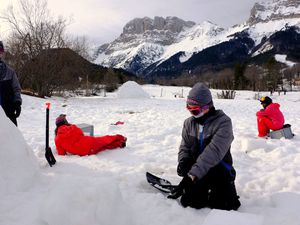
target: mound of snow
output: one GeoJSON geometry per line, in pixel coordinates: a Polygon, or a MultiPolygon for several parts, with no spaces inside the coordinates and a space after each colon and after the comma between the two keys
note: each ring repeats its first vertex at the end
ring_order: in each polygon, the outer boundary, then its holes
{"type": "Polygon", "coordinates": [[[52,225],[84,225],[82,224],[95,225],[101,224],[106,225],[125,225],[134,224],[129,207],[123,198],[117,182],[110,178],[73,177],[75,175],[68,175],[62,176],[55,182],[55,186],[46,196],[40,211],[42,220],[45,224],[52,225]]]}
{"type": "Polygon", "coordinates": [[[248,213],[244,213],[232,211],[219,210],[213,209],[205,219],[203,225],[217,225],[221,224],[226,225],[241,225],[239,224],[248,225],[262,225],[263,223],[263,218],[262,216],[248,213]],[[219,221],[221,220],[222,222],[219,221]]]}
{"type": "Polygon", "coordinates": [[[140,85],[133,81],[129,81],[125,83],[118,89],[117,97],[120,98],[150,98],[150,96],[140,85]]]}
{"type": "Polygon", "coordinates": [[[5,194],[9,192],[20,191],[26,190],[28,188],[33,184],[37,177],[39,173],[37,161],[31,150],[25,141],[23,136],[19,130],[6,116],[1,106],[0,108],[0,141],[1,145],[0,158],[0,194],[5,194]]]}

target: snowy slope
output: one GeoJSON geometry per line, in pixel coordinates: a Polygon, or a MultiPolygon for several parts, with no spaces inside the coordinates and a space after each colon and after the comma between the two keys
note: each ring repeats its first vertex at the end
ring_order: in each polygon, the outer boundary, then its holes
{"type": "Polygon", "coordinates": [[[198,24],[191,28],[186,31],[182,32],[179,36],[177,42],[169,46],[161,56],[158,60],[162,62],[180,51],[185,52],[186,57],[182,58],[181,62],[187,61],[192,54],[200,51],[206,48],[220,43],[230,39],[228,36],[234,33],[240,29],[234,28],[235,29],[226,30],[216,25],[206,21],[204,23],[198,24]]]}
{"type": "Polygon", "coordinates": [[[118,68],[123,68],[132,71],[131,64],[134,61],[135,57],[141,58],[141,68],[143,69],[156,62],[162,62],[180,51],[185,52],[186,58],[182,59],[182,62],[188,60],[191,55],[211,46],[215,45],[233,38],[232,35],[245,29],[244,25],[233,27],[226,30],[208,21],[204,21],[203,23],[195,25],[180,32],[172,44],[164,45],[156,43],[156,38],[152,39],[144,35],[140,35],[134,39],[135,44],[132,43],[133,39],[129,42],[123,42],[119,40],[112,43],[112,45],[108,47],[109,51],[109,54],[101,53],[96,60],[96,62],[104,66],[112,66],[118,68]]]}
{"type": "MultiPolygon", "coordinates": [[[[158,60],[163,52],[164,52],[164,47],[158,44],[145,42],[143,42],[134,47],[128,48],[124,47],[124,46],[119,49],[114,46],[117,49],[111,53],[113,54],[107,55],[104,54],[106,53],[101,53],[98,57],[96,61],[96,63],[98,63],[104,66],[110,67],[128,69],[126,70],[131,71],[131,63],[137,55],[138,57],[139,55],[140,59],[139,65],[142,69],[147,67],[158,60]]],[[[133,72],[139,72],[137,71],[139,70],[135,71],[133,72]]]]}
{"type": "MultiPolygon", "coordinates": [[[[2,165],[0,175],[0,225],[97,225],[101,224],[110,225],[163,225],[167,224],[178,225],[191,225],[196,223],[200,225],[239,225],[244,224],[259,225],[298,225],[300,220],[300,151],[299,126],[300,94],[296,92],[278,96],[276,92],[272,97],[274,101],[280,103],[287,122],[292,124],[293,132],[297,135],[291,140],[265,140],[257,138],[255,113],[261,107],[258,101],[253,99],[255,93],[250,91],[238,91],[235,100],[215,99],[219,90],[212,90],[216,108],[224,110],[232,119],[235,138],[231,149],[237,174],[236,186],[242,205],[238,212],[217,211],[205,208],[201,210],[181,207],[178,202],[168,199],[145,182],[145,172],[149,171],[162,176],[177,184],[180,180],[176,173],[178,147],[180,143],[183,121],[190,116],[185,107],[185,99],[173,97],[177,93],[182,93],[186,97],[190,87],[170,87],[146,85],[142,89],[150,94],[151,98],[117,98],[118,93],[108,93],[106,97],[80,97],[67,99],[55,97],[45,100],[22,95],[24,101],[18,129],[5,117],[0,109],[0,135],[1,149],[0,165],[2,165]],[[103,152],[93,156],[82,157],[76,156],[57,156],[55,149],[54,140],[55,117],[65,112],[70,123],[90,123],[94,125],[96,135],[114,134],[119,133],[125,135],[129,140],[126,148],[103,152]],[[45,101],[52,102],[50,114],[50,144],[58,163],[50,168],[44,159],[45,129],[45,101]],[[123,121],[124,125],[110,125],[117,121],[123,121]]],[[[128,94],[133,93],[132,88],[128,94]]]]}
{"type": "MultiPolygon", "coordinates": [[[[300,17],[299,19],[295,18],[291,19],[279,20],[264,22],[260,22],[256,24],[249,27],[248,32],[250,36],[255,42],[256,46],[257,45],[261,42],[264,37],[268,38],[269,37],[276,32],[281,30],[285,30],[287,26],[288,27],[295,26],[300,28],[300,17]]],[[[260,49],[257,54],[263,53],[266,51],[264,51],[260,49]]]]}

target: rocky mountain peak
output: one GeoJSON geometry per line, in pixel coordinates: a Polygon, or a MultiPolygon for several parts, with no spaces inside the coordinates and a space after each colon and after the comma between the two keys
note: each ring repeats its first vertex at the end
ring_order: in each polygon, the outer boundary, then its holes
{"type": "Polygon", "coordinates": [[[251,10],[250,17],[248,21],[249,24],[252,25],[261,22],[267,22],[272,20],[287,19],[296,18],[300,18],[300,1],[298,0],[268,0],[270,1],[255,3],[255,4],[251,10]]]}
{"type": "Polygon", "coordinates": [[[123,29],[123,31],[122,35],[127,35],[127,34],[131,35],[136,34],[142,34],[148,31],[155,31],[153,30],[162,31],[168,31],[174,33],[178,33],[182,31],[183,29],[187,27],[191,27],[195,25],[195,23],[191,21],[185,21],[179,18],[175,17],[167,17],[165,18],[156,16],[152,19],[148,17],[140,18],[136,18],[128,22],[123,29]]]}
{"type": "Polygon", "coordinates": [[[160,45],[165,46],[172,44],[176,39],[178,34],[182,31],[189,28],[193,27],[196,23],[191,21],[185,21],[177,17],[167,17],[165,18],[157,16],[153,19],[148,17],[140,18],[136,18],[130,21],[124,26],[122,34],[118,38],[112,42],[108,44],[103,45],[98,48],[95,55],[98,55],[104,53],[108,55],[115,51],[138,47],[143,43],[156,44],[160,45]]]}

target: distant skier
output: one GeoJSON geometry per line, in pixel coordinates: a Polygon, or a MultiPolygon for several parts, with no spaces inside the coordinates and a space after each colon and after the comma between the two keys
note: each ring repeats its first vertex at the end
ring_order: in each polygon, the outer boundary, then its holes
{"type": "Polygon", "coordinates": [[[261,104],[264,108],[262,109],[256,113],[257,119],[258,132],[258,136],[263,138],[267,137],[268,133],[272,130],[278,130],[283,128],[284,122],[284,117],[282,113],[279,108],[281,106],[277,103],[272,103],[272,99],[270,97],[266,96],[267,97],[261,97],[260,100],[261,104]]]}
{"type": "Polygon", "coordinates": [[[179,150],[178,157],[178,164],[177,171],[179,176],[184,176],[178,187],[167,197],[176,199],[181,196],[180,203],[185,207],[189,206],[197,209],[207,207],[228,210],[237,210],[241,204],[237,195],[234,181],[236,175],[235,170],[232,165],[233,161],[230,151],[231,144],[234,138],[231,120],[222,110],[216,110],[213,104],[211,92],[203,83],[196,83],[189,93],[187,100],[187,109],[191,112],[192,116],[185,120],[182,132],[182,139],[179,150]]]}
{"type": "Polygon", "coordinates": [[[17,77],[15,71],[11,68],[4,62],[2,61],[4,54],[4,47],[2,41],[0,41],[0,104],[2,107],[7,117],[17,126],[17,120],[16,120],[19,116],[21,112],[21,106],[22,102],[21,95],[21,88],[17,77]]]}
{"type": "Polygon", "coordinates": [[[100,137],[85,136],[82,130],[73,124],[69,124],[66,118],[66,114],[61,114],[56,120],[55,139],[55,143],[58,155],[64,155],[68,153],[81,156],[97,154],[97,153],[108,149],[123,148],[126,146],[126,138],[123,136],[118,134],[116,135],[108,135],[100,137]]]}

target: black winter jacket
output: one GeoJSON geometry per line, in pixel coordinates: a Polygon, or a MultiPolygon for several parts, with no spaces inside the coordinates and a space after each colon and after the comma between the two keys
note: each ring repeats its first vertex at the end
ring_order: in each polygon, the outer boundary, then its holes
{"type": "Polygon", "coordinates": [[[21,93],[21,88],[15,72],[13,69],[8,66],[2,61],[0,59],[0,104],[6,113],[7,114],[11,114],[15,107],[15,104],[22,104],[21,93]]]}

